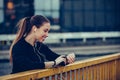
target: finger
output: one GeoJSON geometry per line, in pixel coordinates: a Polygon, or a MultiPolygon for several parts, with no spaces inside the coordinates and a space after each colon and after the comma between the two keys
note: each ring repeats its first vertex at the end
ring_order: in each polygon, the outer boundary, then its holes
{"type": "Polygon", "coordinates": [[[66,57],[70,58],[73,62],[75,60],[75,56],[73,55],[69,55],[66,57]]]}
{"type": "Polygon", "coordinates": [[[69,55],[68,60],[69,63],[73,63],[74,62],[74,58],[70,56],[69,55]]]}
{"type": "Polygon", "coordinates": [[[73,53],[71,53],[70,56],[73,56],[75,59],[75,54],[73,53]]]}
{"type": "Polygon", "coordinates": [[[66,56],[64,55],[59,56],[63,58],[66,56]]]}

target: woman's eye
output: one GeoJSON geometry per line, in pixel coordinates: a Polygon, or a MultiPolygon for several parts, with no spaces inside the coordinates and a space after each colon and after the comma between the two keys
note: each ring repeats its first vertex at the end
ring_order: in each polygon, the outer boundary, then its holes
{"type": "Polygon", "coordinates": [[[49,30],[44,30],[44,32],[47,32],[49,30]]]}

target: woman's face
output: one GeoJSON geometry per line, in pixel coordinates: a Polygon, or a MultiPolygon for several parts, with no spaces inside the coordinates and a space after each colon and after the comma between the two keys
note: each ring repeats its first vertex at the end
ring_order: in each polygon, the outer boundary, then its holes
{"type": "Polygon", "coordinates": [[[44,42],[42,41],[46,40],[44,39],[48,37],[48,33],[50,29],[50,23],[45,23],[39,28],[37,28],[35,33],[36,39],[37,40],[40,42],[44,42]]]}

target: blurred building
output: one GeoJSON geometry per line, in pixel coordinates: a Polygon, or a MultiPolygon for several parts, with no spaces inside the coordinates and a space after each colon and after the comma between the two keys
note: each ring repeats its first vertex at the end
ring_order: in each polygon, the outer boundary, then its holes
{"type": "Polygon", "coordinates": [[[120,31],[120,4],[119,6],[120,0],[59,0],[61,1],[61,5],[60,9],[61,11],[60,16],[61,14],[60,20],[61,18],[61,24],[63,31],[81,31],[79,32],[84,31],[120,31]]]}
{"type": "Polygon", "coordinates": [[[120,4],[119,6],[120,0],[0,0],[0,34],[11,34],[16,33],[16,28],[15,26],[16,24],[21,18],[40,14],[48,17],[51,22],[51,32],[86,32],[111,31],[120,31],[120,4]]]}
{"type": "Polygon", "coordinates": [[[2,4],[1,8],[0,8],[2,12],[0,13],[4,15],[0,16],[4,18],[3,19],[1,22],[0,26],[1,30],[0,33],[3,34],[9,34],[16,33],[16,29],[17,29],[15,26],[16,24],[21,18],[34,15],[34,5],[32,4],[34,4],[33,0],[0,0],[1,2],[0,3],[2,4]]]}

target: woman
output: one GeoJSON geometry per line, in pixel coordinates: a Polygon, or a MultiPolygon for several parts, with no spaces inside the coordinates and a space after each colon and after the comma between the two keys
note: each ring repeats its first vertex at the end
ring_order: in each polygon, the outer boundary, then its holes
{"type": "Polygon", "coordinates": [[[41,15],[35,15],[37,16],[33,16],[30,18],[26,17],[19,21],[18,25],[17,25],[19,28],[16,38],[13,42],[10,49],[10,58],[12,62],[13,66],[12,73],[22,72],[23,71],[35,69],[39,69],[50,68],[54,67],[64,62],[66,64],[73,63],[75,59],[75,58],[74,54],[69,54],[65,59],[65,56],[63,55],[59,55],[50,50],[46,45],[42,43],[45,39],[46,38],[48,37],[48,33],[50,29],[50,24],[49,20],[45,17],[41,15]]]}

